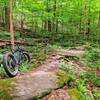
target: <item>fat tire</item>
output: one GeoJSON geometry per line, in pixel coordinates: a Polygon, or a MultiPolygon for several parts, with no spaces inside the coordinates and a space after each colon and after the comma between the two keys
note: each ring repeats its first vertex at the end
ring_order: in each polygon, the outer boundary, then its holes
{"type": "Polygon", "coordinates": [[[3,66],[5,71],[9,77],[15,77],[17,75],[18,71],[18,67],[16,61],[16,60],[11,52],[7,52],[3,57],[3,66]],[[10,72],[8,68],[9,68],[8,63],[7,65],[8,61],[7,63],[8,56],[9,57],[13,58],[11,59],[15,61],[17,68],[14,72],[10,72]]]}
{"type": "Polygon", "coordinates": [[[30,60],[30,56],[27,52],[23,52],[23,55],[27,56],[27,57],[28,62],[26,63],[30,63],[31,59],[30,60]]]}

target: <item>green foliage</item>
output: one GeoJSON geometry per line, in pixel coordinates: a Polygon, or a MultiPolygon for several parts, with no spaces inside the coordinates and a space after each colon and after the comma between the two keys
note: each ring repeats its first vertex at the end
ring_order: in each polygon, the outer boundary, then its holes
{"type": "Polygon", "coordinates": [[[6,80],[0,80],[0,99],[3,100],[12,100],[14,98],[11,97],[9,93],[9,89],[11,88],[11,83],[15,81],[15,79],[8,79],[6,80]]]}
{"type": "Polygon", "coordinates": [[[74,65],[70,63],[62,62],[60,66],[60,69],[64,70],[64,72],[65,70],[67,74],[70,79],[73,80],[75,77],[75,75],[72,69],[73,69],[74,65]]]}
{"type": "Polygon", "coordinates": [[[73,69],[74,65],[70,63],[62,62],[60,66],[60,68],[66,70],[67,71],[71,71],[73,69]]]}
{"type": "Polygon", "coordinates": [[[40,100],[40,97],[36,96],[35,98],[34,96],[34,100],[40,100]]]}
{"type": "Polygon", "coordinates": [[[60,69],[66,73],[68,79],[65,81],[67,82],[65,82],[68,87],[74,87],[75,83],[74,85],[75,81],[75,77],[76,78],[74,73],[73,70],[74,65],[70,63],[68,63],[62,62],[60,65],[60,69]]]}
{"type": "Polygon", "coordinates": [[[25,50],[30,52],[31,59],[31,63],[29,64],[26,63],[28,62],[23,62],[19,68],[19,69],[21,72],[25,72],[32,69],[37,67],[43,63],[47,57],[48,55],[48,53],[50,49],[51,48],[47,46],[43,46],[45,45],[41,43],[39,44],[40,43],[35,43],[34,46],[24,47],[20,47],[23,48],[25,50]]]}
{"type": "Polygon", "coordinates": [[[64,58],[66,60],[78,60],[80,57],[77,55],[65,55],[64,58]]]}
{"type": "MultiPolygon", "coordinates": [[[[2,39],[6,39],[4,40],[9,39],[10,39],[10,33],[5,31],[0,31],[0,38],[2,39]]],[[[15,39],[20,37],[20,33],[18,32],[16,32],[15,35],[15,39]]]]}
{"type": "Polygon", "coordinates": [[[71,97],[71,100],[84,100],[81,95],[78,89],[76,88],[72,88],[74,89],[69,89],[68,92],[71,97]]]}
{"type": "Polygon", "coordinates": [[[96,100],[99,100],[100,96],[100,90],[98,89],[94,89],[93,92],[93,96],[94,96],[96,100]]]}
{"type": "Polygon", "coordinates": [[[19,70],[19,71],[24,72],[28,71],[29,69],[29,64],[28,64],[24,62],[20,65],[19,70]]]}
{"type": "Polygon", "coordinates": [[[100,67],[100,50],[98,49],[98,45],[91,44],[88,48],[87,46],[86,52],[83,59],[85,59],[83,61],[87,67],[87,70],[83,77],[87,80],[91,81],[94,85],[95,86],[100,86],[100,77],[96,75],[96,70],[98,69],[99,71],[100,67]]]}
{"type": "Polygon", "coordinates": [[[58,86],[62,87],[66,84],[69,79],[70,79],[65,71],[61,70],[60,70],[56,73],[58,78],[57,82],[58,86]]]}
{"type": "MultiPolygon", "coordinates": [[[[92,42],[99,43],[100,37],[100,30],[99,26],[100,20],[99,21],[100,11],[100,6],[99,8],[100,1],[98,0],[76,0],[78,1],[72,0],[68,0],[66,3],[66,0],[40,0],[36,1],[30,0],[26,0],[22,1],[18,0],[17,1],[13,1],[13,14],[14,24],[15,28],[20,28],[21,24],[23,24],[19,22],[23,22],[24,25],[23,25],[25,29],[31,30],[31,36],[33,37],[36,35],[42,37],[49,37],[50,39],[54,36],[56,41],[61,43],[62,46],[71,46],[83,44],[87,41],[90,42],[90,41],[92,42]],[[48,26],[51,26],[51,30],[49,30],[50,27],[48,26]]],[[[1,0],[0,3],[0,11],[1,23],[5,24],[7,23],[5,19],[6,16],[4,16],[2,15],[6,12],[4,10],[8,3],[7,4],[7,0],[1,0]]],[[[27,33],[23,34],[23,38],[25,36],[30,36],[28,31],[27,33]]],[[[17,33],[14,35],[18,34],[19,36],[19,33],[17,33]]],[[[22,36],[22,31],[21,34],[22,36]]]]}
{"type": "Polygon", "coordinates": [[[95,68],[100,68],[100,55],[99,51],[95,48],[93,47],[89,47],[86,52],[85,57],[85,61],[87,65],[91,68],[97,69],[95,68]]]}
{"type": "Polygon", "coordinates": [[[86,78],[91,81],[94,85],[95,86],[100,86],[100,77],[95,74],[95,72],[91,73],[93,72],[90,72],[86,74],[86,78]]]}
{"type": "Polygon", "coordinates": [[[80,79],[76,81],[76,86],[80,94],[81,98],[80,100],[92,100],[92,97],[86,93],[89,92],[87,90],[85,81],[81,79],[80,79]]]}
{"type": "Polygon", "coordinates": [[[86,91],[85,81],[83,80],[77,80],[76,82],[77,88],[80,92],[84,94],[86,91]]]}
{"type": "Polygon", "coordinates": [[[47,57],[48,55],[48,53],[50,49],[48,46],[44,46],[43,44],[39,44],[39,43],[29,48],[30,54],[32,59],[31,60],[31,64],[32,62],[30,70],[31,69],[34,67],[36,67],[41,64],[42,64],[47,57]]]}
{"type": "Polygon", "coordinates": [[[0,79],[5,77],[4,69],[2,64],[0,64],[0,79]]]}
{"type": "Polygon", "coordinates": [[[50,44],[47,45],[47,46],[52,49],[61,49],[62,48],[60,43],[56,43],[52,45],[50,44]]]}
{"type": "Polygon", "coordinates": [[[10,33],[5,31],[1,31],[0,34],[0,38],[4,38],[2,39],[6,38],[4,39],[10,39],[10,33]]]}

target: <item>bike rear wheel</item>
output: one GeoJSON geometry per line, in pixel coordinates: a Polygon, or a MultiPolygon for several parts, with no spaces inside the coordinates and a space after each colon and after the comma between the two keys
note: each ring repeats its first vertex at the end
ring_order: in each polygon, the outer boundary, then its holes
{"type": "Polygon", "coordinates": [[[22,60],[21,58],[22,62],[26,62],[28,65],[30,62],[30,56],[27,52],[23,52],[22,56],[22,60]]]}
{"type": "Polygon", "coordinates": [[[18,71],[18,68],[16,60],[14,56],[11,52],[9,52],[5,54],[3,58],[3,65],[6,72],[9,77],[13,77],[17,75],[18,71]]]}

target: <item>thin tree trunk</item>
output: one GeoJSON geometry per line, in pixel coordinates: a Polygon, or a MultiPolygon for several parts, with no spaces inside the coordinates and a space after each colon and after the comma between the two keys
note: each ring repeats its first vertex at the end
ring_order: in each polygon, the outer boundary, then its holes
{"type": "Polygon", "coordinates": [[[88,21],[87,26],[88,24],[87,29],[87,33],[85,34],[89,35],[90,31],[90,19],[88,17],[88,21]]]}
{"type": "Polygon", "coordinates": [[[47,20],[45,18],[44,26],[44,30],[47,30],[47,20]]]}
{"type": "Polygon", "coordinates": [[[12,8],[12,2],[14,1],[10,0],[9,2],[9,6],[10,10],[9,12],[10,24],[10,28],[11,40],[11,48],[14,49],[14,34],[13,25],[13,21],[12,8]]]}
{"type": "MultiPolygon", "coordinates": [[[[51,21],[52,20],[48,19],[48,31],[51,32],[51,21]]],[[[49,0],[48,0],[47,5],[47,11],[49,14],[50,10],[49,0]]]]}
{"type": "Polygon", "coordinates": [[[53,30],[52,43],[56,42],[55,41],[55,37],[57,37],[55,35],[57,31],[57,30],[56,26],[57,27],[56,23],[57,25],[56,20],[57,22],[56,17],[56,0],[54,0],[53,11],[53,30]]]}
{"type": "Polygon", "coordinates": [[[51,32],[51,20],[48,20],[48,31],[51,32]]]}
{"type": "Polygon", "coordinates": [[[58,31],[58,19],[56,19],[56,34],[58,31]]]}
{"type": "MultiPolygon", "coordinates": [[[[99,33],[98,33],[100,26],[100,12],[98,12],[98,18],[97,31],[97,42],[95,43],[99,44],[99,33]]],[[[100,70],[99,69],[99,71],[100,71],[100,70]]]]}
{"type": "Polygon", "coordinates": [[[37,32],[37,28],[38,24],[36,19],[35,24],[35,32],[37,32]]]}
{"type": "Polygon", "coordinates": [[[98,24],[98,28],[100,28],[99,25],[100,27],[100,13],[99,11],[99,15],[98,24]]]}
{"type": "Polygon", "coordinates": [[[10,16],[10,5],[8,3],[9,3],[8,1],[6,5],[5,8],[5,22],[6,26],[5,27],[8,32],[10,32],[10,18],[9,20],[10,16]]]}
{"type": "MultiPolygon", "coordinates": [[[[90,31],[90,6],[87,6],[88,11],[87,12],[88,17],[87,22],[87,33],[86,33],[89,37],[90,31]]],[[[89,4],[88,3],[88,5],[89,5],[89,4]]]]}

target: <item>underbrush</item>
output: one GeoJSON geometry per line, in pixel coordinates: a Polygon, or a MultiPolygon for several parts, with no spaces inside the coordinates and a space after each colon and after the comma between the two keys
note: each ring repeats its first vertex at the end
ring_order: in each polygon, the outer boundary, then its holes
{"type": "Polygon", "coordinates": [[[98,47],[94,45],[92,46],[91,46],[87,48],[84,56],[83,57],[82,61],[85,65],[87,69],[87,73],[85,74],[87,74],[87,78],[95,85],[93,86],[100,86],[100,52],[99,48],[96,48],[98,47]]]}
{"type": "Polygon", "coordinates": [[[8,79],[4,80],[0,80],[0,100],[12,100],[13,99],[11,95],[10,96],[9,91],[11,88],[11,83],[12,83],[17,79],[8,79]]]}
{"type": "MultiPolygon", "coordinates": [[[[44,63],[44,62],[48,56],[51,51],[52,53],[52,49],[53,47],[52,46],[41,43],[34,43],[34,45],[32,46],[28,46],[20,45],[20,49],[21,48],[27,52],[29,52],[31,59],[31,60],[30,64],[26,64],[26,62],[24,62],[20,65],[19,70],[21,72],[26,72],[33,69],[34,68],[35,68],[44,63]]],[[[1,47],[0,52],[0,62],[2,62],[3,59],[3,55],[7,52],[10,52],[11,50],[9,46],[3,49],[1,47]]],[[[1,66],[0,69],[0,75],[1,79],[3,77],[5,77],[5,70],[4,72],[2,63],[0,65],[1,66]]],[[[17,48],[15,44],[15,50],[17,48]]]]}
{"type": "MultiPolygon", "coordinates": [[[[69,94],[72,98],[72,100],[100,100],[97,98],[100,98],[100,87],[99,89],[100,85],[100,71],[99,73],[100,67],[100,56],[98,47],[95,47],[91,46],[87,48],[85,53],[84,56],[80,57],[81,58],[73,57],[75,58],[70,57],[72,58],[65,56],[68,58],[63,60],[66,60],[60,65],[60,69],[64,71],[62,72],[65,73],[66,78],[63,78],[66,79],[67,77],[67,80],[65,81],[60,80],[59,83],[60,84],[65,85],[69,88],[68,91],[69,94]],[[67,62],[71,60],[76,60],[76,58],[80,61],[80,64],[81,62],[83,66],[84,64],[84,71],[77,75],[79,76],[76,75],[72,69],[75,67],[73,64],[67,62]],[[63,84],[61,83],[64,82],[63,84]]],[[[61,73],[61,75],[59,74],[61,77],[62,75],[61,73]]]]}

